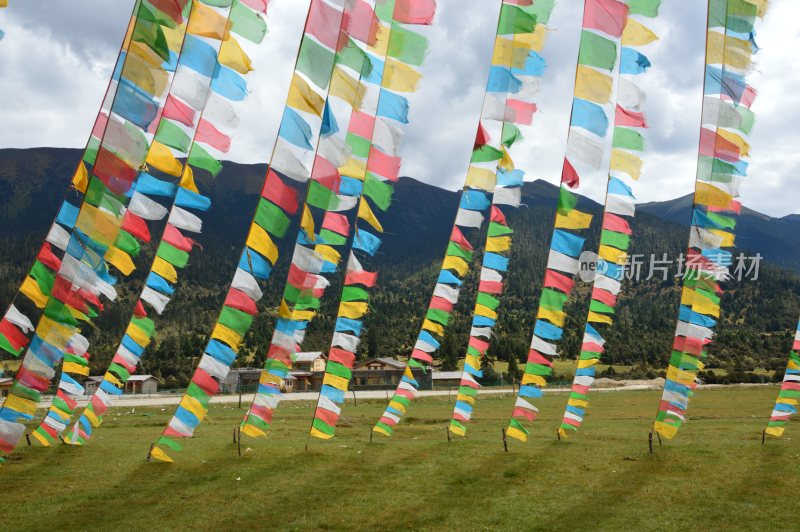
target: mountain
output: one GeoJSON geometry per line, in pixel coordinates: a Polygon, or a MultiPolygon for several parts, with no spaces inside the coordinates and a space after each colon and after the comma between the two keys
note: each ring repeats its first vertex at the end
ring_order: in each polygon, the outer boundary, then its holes
{"type": "MultiPolygon", "coordinates": [[[[770,262],[800,271],[800,232],[797,225],[800,221],[800,214],[787,216],[782,218],[774,218],[743,206],[736,228],[738,249],[743,252],[760,253],[770,262]]],[[[637,206],[637,212],[647,213],[666,221],[689,226],[692,217],[693,195],[690,194],[676,199],[660,202],[643,203],[637,206]]]]}
{"type": "MultiPolygon", "coordinates": [[[[197,238],[202,248],[194,251],[171,305],[157,321],[159,336],[143,362],[145,371],[164,378],[166,388],[185,385],[223,299],[257,199],[265,165],[228,164],[215,180],[199,178],[199,187],[212,198],[213,207],[204,217],[204,233],[197,238]]],[[[381,272],[365,323],[365,334],[358,356],[403,356],[409,354],[435,282],[460,195],[405,177],[398,181],[391,209],[380,216],[385,230],[383,245],[370,266],[381,272]]],[[[711,351],[709,365],[740,373],[759,367],[783,369],[800,309],[800,249],[793,219],[773,219],[745,208],[740,223],[742,245],[765,256],[757,281],[727,282],[717,340],[711,351]]],[[[0,305],[5,308],[25,275],[63,197],[64,185],[81,156],[78,150],[41,148],[25,150],[0,150],[0,305]]],[[[559,189],[541,180],[524,185],[522,207],[507,217],[515,231],[511,263],[491,355],[500,360],[524,360],[537,305],[559,189]]],[[[667,278],[645,279],[650,273],[645,265],[641,280],[628,282],[619,303],[616,326],[607,333],[607,360],[617,365],[633,366],[641,377],[665,366],[669,356],[680,295],[673,265],[667,278]]],[[[677,257],[685,251],[691,198],[641,205],[633,225],[632,255],[677,257]]],[[[154,250],[144,245],[137,272],[119,284],[120,297],[96,320],[97,328],[83,331],[91,338],[94,372],[108,362],[125,327],[154,250]]],[[[270,335],[288,266],[281,260],[265,288],[260,313],[245,340],[242,363],[260,364],[270,335]]],[[[466,280],[441,354],[449,365],[465,351],[478,272],[474,267],[466,280]]],[[[318,318],[310,325],[305,349],[326,349],[332,332],[342,277],[333,276],[318,318]]],[[[571,317],[565,328],[564,356],[578,356],[590,286],[579,282],[567,309],[571,317]]],[[[583,197],[579,206],[585,212],[599,214],[603,206],[583,197]]],[[[587,250],[596,248],[600,231],[596,228],[587,235],[587,250]]],[[[279,244],[281,257],[287,258],[292,245],[286,241],[279,244]]],[[[476,248],[475,266],[483,253],[476,248]]]]}

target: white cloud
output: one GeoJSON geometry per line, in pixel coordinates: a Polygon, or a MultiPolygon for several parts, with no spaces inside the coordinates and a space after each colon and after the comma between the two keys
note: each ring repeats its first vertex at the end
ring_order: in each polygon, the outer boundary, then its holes
{"type": "MultiPolygon", "coordinates": [[[[0,94],[13,105],[0,105],[0,147],[62,146],[83,147],[101,100],[133,2],[80,0],[67,3],[60,0],[42,0],[35,2],[15,2],[0,12],[0,26],[7,34],[0,47],[0,94]]],[[[485,0],[442,1],[436,25],[426,31],[432,42],[421,90],[412,97],[411,119],[404,151],[404,174],[453,189],[461,186],[480,111],[499,4],[485,0]]],[[[647,51],[654,68],[641,80],[648,93],[647,109],[650,125],[645,173],[636,190],[641,201],[664,200],[691,192],[694,179],[701,95],[705,2],[664,2],[660,19],[655,24],[661,40],[647,51]]],[[[800,5],[790,0],[774,0],[769,16],[759,28],[759,44],[763,47],[751,82],[761,91],[754,109],[759,119],[751,139],[753,161],[742,199],[749,207],[778,216],[798,211],[795,200],[800,196],[800,183],[790,177],[800,171],[800,134],[792,121],[800,114],[800,96],[795,89],[800,79],[795,48],[800,5]]],[[[247,79],[253,94],[239,109],[242,120],[229,157],[240,162],[264,162],[270,157],[309,0],[274,0],[268,20],[270,32],[262,46],[247,46],[257,68],[247,79]]],[[[540,178],[556,184],[559,179],[571,100],[581,3],[561,0],[551,20],[552,31],[543,53],[549,65],[533,126],[525,132],[527,139],[517,163],[531,179],[540,178]]],[[[599,200],[604,188],[602,174],[587,176],[581,191],[599,200]]]]}

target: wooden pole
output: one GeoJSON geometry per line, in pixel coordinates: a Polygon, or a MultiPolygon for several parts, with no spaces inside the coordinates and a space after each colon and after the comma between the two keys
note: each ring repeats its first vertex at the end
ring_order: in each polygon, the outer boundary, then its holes
{"type": "Polygon", "coordinates": [[[762,433],[762,446],[765,445],[766,433],[766,428],[762,433]]]}
{"type": "Polygon", "coordinates": [[[242,454],[241,449],[241,427],[237,425],[236,432],[237,448],[238,452],[238,456],[241,457],[242,454]]]}
{"type": "Polygon", "coordinates": [[[447,426],[445,426],[445,430],[448,442],[449,443],[451,443],[451,437],[450,432],[447,426]]]}
{"type": "Polygon", "coordinates": [[[151,443],[146,459],[146,462],[151,462],[152,460],[151,461],[152,450],[154,449],[155,445],[155,443],[151,443]]]}
{"type": "Polygon", "coordinates": [[[506,432],[505,428],[501,428],[502,439],[505,453],[506,452],[508,452],[508,448],[507,441],[506,432]]]}
{"type": "Polygon", "coordinates": [[[653,431],[650,431],[648,436],[649,452],[651,454],[653,454],[653,431]]]}

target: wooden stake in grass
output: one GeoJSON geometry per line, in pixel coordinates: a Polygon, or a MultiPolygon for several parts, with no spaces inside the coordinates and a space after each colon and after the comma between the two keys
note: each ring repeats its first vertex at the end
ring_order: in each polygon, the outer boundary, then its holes
{"type": "Polygon", "coordinates": [[[241,447],[241,426],[237,426],[236,432],[237,448],[238,452],[238,456],[241,457],[242,456],[241,447]]]}
{"type": "Polygon", "coordinates": [[[445,430],[448,442],[449,443],[451,443],[451,438],[449,429],[446,425],[445,427],[445,430]]]}
{"type": "Polygon", "coordinates": [[[762,446],[765,445],[766,433],[766,428],[762,433],[762,446]]]}
{"type": "Polygon", "coordinates": [[[155,446],[155,443],[151,443],[146,459],[146,463],[147,461],[148,463],[152,461],[151,456],[152,456],[152,452],[155,446]]]}
{"type": "Polygon", "coordinates": [[[501,428],[502,439],[505,452],[508,452],[508,448],[507,441],[506,432],[505,428],[501,428]]]}

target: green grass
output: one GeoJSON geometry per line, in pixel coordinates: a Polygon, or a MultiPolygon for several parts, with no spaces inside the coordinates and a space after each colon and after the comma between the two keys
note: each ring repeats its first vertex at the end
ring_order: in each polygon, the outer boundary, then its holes
{"type": "Polygon", "coordinates": [[[760,446],[761,433],[777,393],[777,387],[702,389],[691,403],[691,420],[674,440],[648,455],[647,436],[659,397],[657,391],[596,393],[584,430],[566,441],[556,441],[555,431],[567,394],[550,395],[541,401],[541,415],[526,445],[511,441],[509,453],[503,452],[500,433],[513,403],[511,396],[481,398],[467,438],[447,442],[445,429],[452,407],[447,398],[426,398],[415,403],[393,438],[368,441],[368,429],[385,406],[383,401],[348,403],[338,437],[330,442],[313,441],[304,453],[311,412],[309,403],[286,402],[279,408],[270,437],[255,440],[244,437],[245,456],[238,457],[230,435],[242,412],[234,406],[212,408],[209,419],[171,465],[144,462],[149,443],[157,437],[171,409],[116,409],[87,448],[21,448],[0,471],[5,529],[170,529],[174,530],[331,529],[446,529],[591,530],[783,529],[798,528],[792,506],[800,475],[798,467],[800,424],[792,422],[785,438],[760,446]]]}

